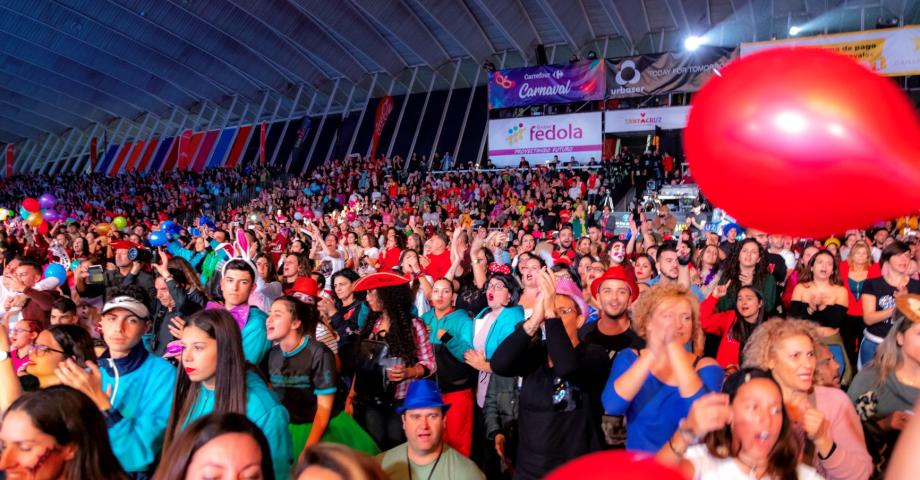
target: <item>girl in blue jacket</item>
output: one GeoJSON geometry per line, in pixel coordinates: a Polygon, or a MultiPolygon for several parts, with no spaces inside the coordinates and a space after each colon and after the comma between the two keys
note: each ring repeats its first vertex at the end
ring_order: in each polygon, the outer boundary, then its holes
{"type": "Polygon", "coordinates": [[[230,412],[244,414],[260,428],[268,439],[276,478],[287,478],[292,463],[291,438],[288,428],[289,413],[258,374],[248,368],[243,354],[240,330],[231,314],[224,310],[211,309],[199,312],[189,318],[181,333],[183,349],[181,367],[176,383],[175,394],[167,428],[164,449],[168,448],[170,443],[185,426],[200,417],[213,412],[223,413],[230,412]]]}

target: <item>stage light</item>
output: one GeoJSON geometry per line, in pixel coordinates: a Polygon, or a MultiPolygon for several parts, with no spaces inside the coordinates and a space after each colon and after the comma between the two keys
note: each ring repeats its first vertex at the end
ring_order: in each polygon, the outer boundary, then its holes
{"type": "Polygon", "coordinates": [[[588,52],[587,57],[588,60],[596,60],[597,58],[597,53],[593,50],[592,50],[588,52]]]}
{"type": "Polygon", "coordinates": [[[798,26],[791,26],[789,30],[789,35],[791,36],[795,36],[802,32],[802,28],[798,26]]]}
{"type": "Polygon", "coordinates": [[[692,35],[694,36],[687,37],[684,43],[685,48],[689,51],[693,51],[699,48],[705,42],[705,38],[703,37],[692,35]]]}

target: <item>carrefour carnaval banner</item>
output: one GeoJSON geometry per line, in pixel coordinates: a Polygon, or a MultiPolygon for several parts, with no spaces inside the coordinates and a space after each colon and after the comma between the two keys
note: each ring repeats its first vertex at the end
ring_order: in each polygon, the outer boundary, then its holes
{"type": "Polygon", "coordinates": [[[494,71],[489,77],[489,109],[596,100],[603,100],[605,91],[605,68],[603,59],[581,61],[563,65],[547,65],[494,71]]]}
{"type": "Polygon", "coordinates": [[[602,146],[602,112],[590,112],[586,113],[520,118],[494,119],[489,121],[489,134],[488,155],[494,165],[501,167],[518,165],[522,156],[532,165],[544,164],[551,161],[557,156],[559,162],[566,162],[574,158],[577,162],[588,163],[592,157],[597,161],[601,160],[602,146]]]}

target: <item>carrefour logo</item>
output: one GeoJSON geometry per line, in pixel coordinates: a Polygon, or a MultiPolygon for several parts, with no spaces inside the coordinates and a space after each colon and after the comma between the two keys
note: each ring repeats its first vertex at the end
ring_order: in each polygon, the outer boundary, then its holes
{"type": "Polygon", "coordinates": [[[564,76],[564,74],[562,70],[555,70],[553,73],[553,77],[558,80],[564,76]]]}

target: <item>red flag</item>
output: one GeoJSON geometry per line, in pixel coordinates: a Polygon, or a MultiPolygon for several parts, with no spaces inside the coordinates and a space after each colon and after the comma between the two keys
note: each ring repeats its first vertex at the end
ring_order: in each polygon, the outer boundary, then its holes
{"type": "Polygon", "coordinates": [[[260,151],[259,149],[260,157],[260,164],[263,165],[265,164],[265,152],[266,132],[266,128],[267,124],[264,120],[261,124],[260,135],[260,151]]]}
{"type": "Polygon", "coordinates": [[[190,161],[192,153],[191,150],[192,146],[191,142],[192,134],[192,130],[184,130],[179,139],[179,154],[177,165],[177,169],[181,171],[186,170],[190,161]]]}
{"type": "Polygon", "coordinates": [[[91,172],[95,172],[98,160],[98,141],[97,137],[92,137],[90,144],[90,150],[91,172]]]}
{"type": "Polygon", "coordinates": [[[374,158],[377,149],[379,138],[381,134],[388,117],[394,108],[394,102],[392,96],[386,96],[381,99],[376,111],[370,158],[374,158]]]}
{"type": "Polygon", "coordinates": [[[6,169],[7,177],[13,177],[14,152],[14,144],[8,144],[6,150],[6,169]]]}

